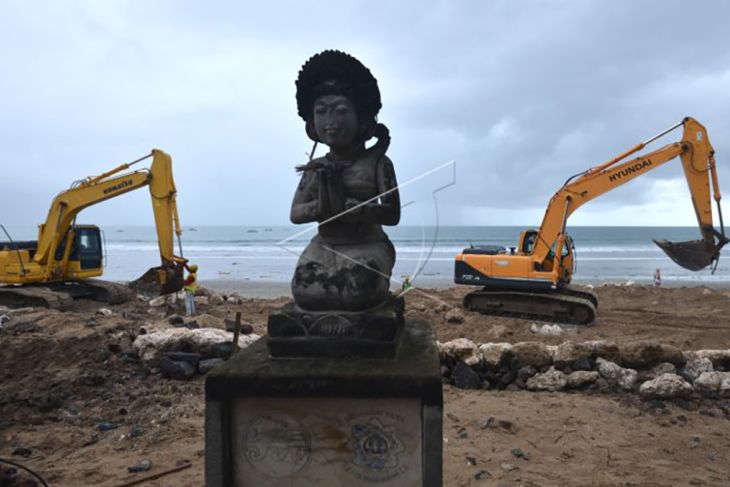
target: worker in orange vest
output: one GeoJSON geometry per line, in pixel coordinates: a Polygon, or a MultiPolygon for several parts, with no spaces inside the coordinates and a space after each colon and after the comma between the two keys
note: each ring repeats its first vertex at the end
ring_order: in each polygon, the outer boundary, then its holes
{"type": "Polygon", "coordinates": [[[195,305],[194,296],[198,285],[197,280],[197,274],[198,266],[194,264],[189,266],[185,266],[189,273],[184,283],[186,315],[191,316],[195,314],[195,305]]]}

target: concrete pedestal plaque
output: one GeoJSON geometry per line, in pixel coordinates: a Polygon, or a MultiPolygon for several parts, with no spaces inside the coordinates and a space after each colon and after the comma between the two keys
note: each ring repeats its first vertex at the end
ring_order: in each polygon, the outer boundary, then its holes
{"type": "Polygon", "coordinates": [[[395,357],[390,359],[345,358],[273,358],[269,356],[264,338],[210,373],[206,381],[206,485],[210,487],[287,486],[336,486],[433,487],[442,485],[442,398],[439,361],[432,329],[426,321],[406,322],[402,339],[395,357]]]}

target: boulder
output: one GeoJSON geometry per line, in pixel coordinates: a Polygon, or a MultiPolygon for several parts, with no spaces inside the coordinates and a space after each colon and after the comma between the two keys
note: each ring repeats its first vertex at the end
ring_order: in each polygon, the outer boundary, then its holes
{"type": "Polygon", "coordinates": [[[694,353],[697,358],[708,358],[712,362],[714,369],[726,369],[730,368],[730,349],[723,350],[721,349],[714,350],[699,350],[694,353]]]}
{"type": "Polygon", "coordinates": [[[680,371],[681,375],[687,380],[693,382],[704,372],[710,372],[714,371],[713,364],[709,358],[705,357],[691,357],[680,371]]]}
{"type": "Polygon", "coordinates": [[[667,362],[681,366],[686,362],[684,355],[677,347],[651,340],[648,340],[631,343],[623,346],[621,350],[621,362],[623,366],[634,368],[647,368],[662,362],[667,362]]]}
{"type": "MultiPolygon", "coordinates": [[[[232,341],[234,334],[218,329],[204,328],[191,330],[186,328],[170,328],[150,332],[137,336],[133,343],[133,348],[142,360],[148,361],[165,356],[165,352],[178,351],[198,353],[205,357],[209,357],[217,345],[232,341]]],[[[258,339],[258,335],[252,334],[239,337],[239,348],[245,348],[258,339]]]]}
{"type": "Polygon", "coordinates": [[[567,375],[566,382],[566,387],[570,389],[580,388],[595,383],[600,376],[599,372],[594,371],[590,371],[578,370],[580,371],[575,371],[567,375]]]}
{"type": "Polygon", "coordinates": [[[196,368],[188,362],[178,361],[172,360],[168,358],[163,358],[157,362],[157,366],[164,377],[169,379],[180,380],[187,380],[192,378],[196,372],[196,368]]]}
{"type": "Polygon", "coordinates": [[[535,391],[558,391],[564,389],[567,383],[566,375],[553,367],[551,367],[546,372],[537,374],[531,377],[527,380],[526,387],[528,390],[535,391]]]}
{"type": "Polygon", "coordinates": [[[212,328],[225,329],[225,324],[223,318],[219,318],[209,314],[203,313],[195,316],[195,320],[200,327],[201,328],[212,328]]]}
{"type": "Polygon", "coordinates": [[[537,324],[533,323],[530,328],[531,332],[539,335],[548,336],[559,336],[564,332],[563,328],[558,325],[545,324],[541,326],[537,324]]]}
{"type": "Polygon", "coordinates": [[[167,297],[163,295],[164,296],[159,296],[149,300],[147,304],[151,307],[160,307],[166,305],[167,301],[167,297]]]}
{"type": "Polygon", "coordinates": [[[559,367],[569,366],[576,362],[590,358],[593,353],[592,347],[585,343],[577,343],[568,341],[559,345],[556,350],[553,359],[555,366],[561,368],[559,367]]]}
{"type": "Polygon", "coordinates": [[[598,358],[596,362],[599,374],[606,379],[609,384],[614,387],[618,387],[624,390],[631,390],[635,385],[638,375],[636,370],[624,368],[613,362],[598,358]]]}
{"type": "Polygon", "coordinates": [[[587,341],[583,344],[592,348],[592,358],[601,358],[609,361],[616,362],[620,360],[620,350],[617,344],[614,341],[599,340],[587,341]]]}
{"type": "Polygon", "coordinates": [[[510,352],[517,363],[519,367],[532,366],[536,368],[540,368],[551,364],[552,360],[552,355],[549,348],[545,345],[539,342],[522,342],[512,345],[510,352]]]}
{"type": "Polygon", "coordinates": [[[640,386],[639,391],[640,396],[645,399],[670,399],[680,397],[688,397],[694,391],[693,386],[677,375],[672,373],[665,373],[651,380],[645,382],[640,386]]]}
{"type": "Polygon", "coordinates": [[[723,376],[728,373],[713,371],[709,372],[702,372],[699,376],[693,383],[694,387],[698,392],[709,393],[715,393],[719,392],[720,386],[723,376]]]}
{"type": "Polygon", "coordinates": [[[464,322],[464,316],[462,312],[457,308],[451,308],[445,315],[446,322],[459,324],[464,322]]]}
{"type": "Polygon", "coordinates": [[[205,374],[214,368],[225,363],[225,360],[218,358],[213,358],[211,359],[201,360],[198,366],[198,370],[200,374],[205,374]]]}
{"type": "Polygon", "coordinates": [[[454,386],[463,389],[481,389],[483,386],[482,381],[476,372],[464,362],[459,361],[455,366],[451,374],[451,379],[454,386]]]}
{"type": "Polygon", "coordinates": [[[478,349],[483,358],[484,364],[493,369],[499,368],[512,346],[510,343],[487,343],[479,346],[478,349]]]}
{"type": "Polygon", "coordinates": [[[517,372],[517,376],[515,382],[516,385],[521,388],[526,388],[527,381],[532,377],[538,373],[537,369],[531,366],[527,366],[520,368],[517,372]]]}
{"type": "Polygon", "coordinates": [[[203,305],[208,305],[210,300],[211,299],[207,296],[196,296],[198,295],[194,296],[194,302],[196,306],[203,305]]]}
{"type": "Polygon", "coordinates": [[[639,372],[639,380],[643,382],[654,379],[664,374],[675,374],[677,371],[676,367],[672,364],[668,362],[663,362],[658,364],[647,370],[639,372]]]}
{"type": "Polygon", "coordinates": [[[451,340],[442,344],[438,344],[440,353],[442,357],[451,359],[455,362],[463,361],[466,365],[471,366],[478,365],[481,361],[481,355],[477,346],[473,341],[465,338],[459,338],[457,339],[451,340]]]}

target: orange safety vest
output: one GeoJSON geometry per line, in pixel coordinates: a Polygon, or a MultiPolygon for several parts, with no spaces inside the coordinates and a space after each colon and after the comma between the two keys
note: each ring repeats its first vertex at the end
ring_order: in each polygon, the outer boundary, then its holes
{"type": "Polygon", "coordinates": [[[191,283],[185,285],[184,288],[186,291],[195,292],[197,288],[198,284],[197,281],[197,273],[190,273],[187,277],[193,279],[191,283]]]}

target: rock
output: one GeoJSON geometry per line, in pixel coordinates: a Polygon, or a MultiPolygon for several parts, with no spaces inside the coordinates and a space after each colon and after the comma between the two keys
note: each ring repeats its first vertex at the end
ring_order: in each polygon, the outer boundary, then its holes
{"type": "Polygon", "coordinates": [[[599,372],[594,371],[590,371],[578,370],[580,371],[575,371],[567,375],[566,382],[566,387],[570,389],[574,389],[579,388],[595,383],[600,376],[599,372]]]}
{"type": "Polygon", "coordinates": [[[11,321],[12,317],[6,314],[2,314],[1,316],[0,314],[0,327],[4,324],[10,321],[11,321]]]}
{"type": "Polygon", "coordinates": [[[457,308],[451,308],[445,315],[446,322],[459,324],[464,322],[464,316],[462,312],[457,308]]]}
{"type": "Polygon", "coordinates": [[[221,318],[205,313],[202,313],[195,316],[195,320],[198,324],[200,328],[207,328],[226,329],[225,320],[221,318]]]}
{"type": "Polygon", "coordinates": [[[700,350],[695,352],[696,358],[708,358],[712,363],[715,370],[720,369],[726,369],[730,368],[730,349],[723,350],[719,349],[717,350],[700,350]]]}
{"type": "Polygon", "coordinates": [[[544,373],[538,374],[528,379],[526,385],[528,390],[537,391],[558,391],[564,389],[567,383],[566,377],[564,373],[550,366],[550,369],[544,373]]]}
{"type": "Polygon", "coordinates": [[[153,464],[150,460],[143,460],[133,466],[128,467],[127,469],[129,473],[137,473],[146,472],[151,469],[153,464]]]}
{"type": "Polygon", "coordinates": [[[182,352],[176,351],[166,352],[165,357],[171,360],[181,362],[187,362],[195,368],[197,368],[202,358],[200,354],[196,353],[182,352]]]}
{"type": "Polygon", "coordinates": [[[471,366],[479,364],[482,358],[477,346],[473,341],[465,338],[458,338],[439,345],[439,350],[442,357],[446,357],[451,359],[456,362],[459,361],[463,361],[466,365],[471,366]]]}
{"type": "Polygon", "coordinates": [[[211,299],[207,296],[196,296],[195,295],[194,300],[196,306],[204,305],[208,305],[211,299]]]}
{"type": "Polygon", "coordinates": [[[451,374],[451,379],[455,387],[463,389],[481,389],[483,386],[482,382],[477,373],[469,366],[465,362],[459,361],[456,364],[451,374]]]}
{"type": "MultiPolygon", "coordinates": [[[[252,333],[254,329],[252,325],[248,322],[242,321],[240,327],[240,334],[248,334],[252,333]]],[[[226,318],[224,321],[225,329],[230,332],[234,332],[236,324],[234,319],[230,319],[226,318]]]]}
{"type": "Polygon", "coordinates": [[[640,381],[646,381],[654,379],[664,374],[676,374],[677,370],[675,366],[668,362],[662,362],[652,367],[651,369],[640,372],[638,377],[640,381]]]}
{"type": "Polygon", "coordinates": [[[500,467],[506,472],[511,472],[519,469],[518,468],[518,467],[513,464],[504,462],[500,464],[500,467]]]}
{"type": "Polygon", "coordinates": [[[545,336],[557,336],[562,334],[564,330],[559,325],[555,325],[545,324],[541,326],[535,323],[533,323],[530,328],[530,331],[533,333],[545,336]]]}
{"type": "Polygon", "coordinates": [[[147,304],[151,307],[159,307],[163,306],[167,304],[167,297],[163,295],[164,296],[159,296],[149,300],[147,304]]]}
{"type": "Polygon", "coordinates": [[[112,310],[108,308],[99,308],[96,312],[97,315],[106,316],[111,316],[114,314],[112,310]]]}
{"type": "Polygon", "coordinates": [[[616,362],[620,360],[620,350],[617,344],[614,341],[598,340],[586,341],[584,344],[591,347],[592,351],[592,358],[602,358],[609,361],[616,362]]]}
{"type": "Polygon", "coordinates": [[[521,342],[511,346],[510,353],[520,367],[527,366],[532,366],[538,368],[545,366],[550,365],[552,361],[552,356],[547,346],[539,342],[521,342]]]}
{"type": "Polygon", "coordinates": [[[31,453],[32,455],[32,450],[24,447],[17,447],[12,450],[12,455],[16,456],[20,456],[26,458],[30,457],[31,453]]]}
{"type": "Polygon", "coordinates": [[[680,372],[683,377],[687,380],[693,382],[704,372],[710,372],[714,371],[713,364],[709,358],[705,357],[690,358],[680,372]]]}
{"type": "Polygon", "coordinates": [[[217,358],[226,359],[230,358],[233,353],[233,349],[232,342],[222,342],[224,343],[219,343],[213,346],[208,357],[211,358],[217,358]]]}
{"type": "Polygon", "coordinates": [[[681,366],[686,362],[684,355],[678,348],[668,344],[659,343],[659,342],[648,340],[631,343],[623,346],[621,350],[621,364],[627,367],[638,368],[644,368],[652,366],[662,362],[667,362],[681,366]]]}
{"type": "Polygon", "coordinates": [[[115,423],[107,421],[100,423],[97,427],[98,430],[103,432],[108,431],[114,430],[114,429],[118,428],[119,425],[115,423]]]}
{"type": "Polygon", "coordinates": [[[693,386],[677,375],[672,373],[665,373],[652,380],[644,382],[639,389],[640,396],[645,399],[671,399],[677,397],[687,397],[694,391],[693,386]]]}
{"type": "Polygon", "coordinates": [[[624,368],[615,363],[599,358],[596,361],[599,374],[608,381],[611,386],[618,387],[624,390],[631,390],[635,385],[638,375],[636,370],[624,368]]]}
{"type": "MultiPolygon", "coordinates": [[[[151,332],[137,336],[133,343],[133,348],[144,362],[163,357],[168,351],[189,351],[200,354],[204,357],[215,357],[215,347],[223,343],[232,343],[233,334],[219,329],[204,328],[192,330],[184,328],[170,328],[151,332]]],[[[239,336],[239,348],[244,349],[260,337],[255,334],[239,336]]]]}
{"type": "Polygon", "coordinates": [[[467,456],[466,455],[467,464],[471,465],[472,466],[476,466],[477,462],[477,460],[475,457],[467,456]]]}
{"type": "Polygon", "coordinates": [[[172,325],[180,325],[184,323],[184,319],[181,315],[175,314],[168,317],[168,323],[172,325]]]}
{"type": "Polygon", "coordinates": [[[590,359],[593,354],[593,350],[591,346],[584,343],[577,343],[568,341],[559,345],[556,350],[553,357],[553,362],[556,367],[561,368],[567,366],[572,366],[572,364],[578,361],[590,359]]]}
{"type": "Polygon", "coordinates": [[[511,343],[487,343],[479,346],[478,348],[479,352],[482,356],[484,364],[493,369],[498,368],[502,363],[507,353],[512,347],[511,343]]]}
{"type": "Polygon", "coordinates": [[[511,449],[511,454],[517,458],[522,458],[525,460],[529,460],[530,457],[528,453],[523,451],[519,448],[516,447],[511,449]]]}
{"type": "Polygon", "coordinates": [[[526,388],[528,380],[537,374],[537,369],[531,366],[527,366],[519,369],[517,372],[516,384],[521,388],[526,388]]]}
{"type": "Polygon", "coordinates": [[[80,379],[83,384],[88,386],[95,387],[104,384],[106,379],[105,375],[101,372],[95,371],[97,372],[90,372],[82,375],[80,379]]]}
{"type": "Polygon", "coordinates": [[[475,480],[479,480],[492,478],[492,476],[489,471],[485,470],[481,470],[474,475],[475,480]]]}
{"type": "Polygon", "coordinates": [[[163,358],[156,363],[163,377],[176,380],[187,380],[192,378],[195,374],[197,369],[188,362],[176,361],[167,358],[163,358]]]}
{"type": "Polygon", "coordinates": [[[218,358],[213,358],[211,359],[201,360],[198,366],[198,370],[200,374],[206,374],[215,367],[216,367],[225,363],[225,360],[218,358]]]}
{"type": "Polygon", "coordinates": [[[133,438],[139,437],[143,435],[144,433],[144,429],[140,426],[137,424],[133,424],[135,425],[132,425],[129,432],[129,436],[133,438]]]}

